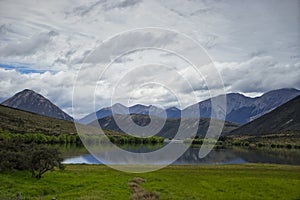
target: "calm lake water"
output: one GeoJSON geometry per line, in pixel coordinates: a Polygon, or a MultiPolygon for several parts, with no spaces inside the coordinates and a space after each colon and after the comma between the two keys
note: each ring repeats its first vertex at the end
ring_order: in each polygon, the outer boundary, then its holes
{"type": "MultiPolygon", "coordinates": [[[[213,150],[204,158],[200,159],[198,156],[199,148],[194,147],[190,147],[178,160],[173,163],[174,164],[202,165],[229,164],[257,163],[266,163],[281,164],[296,165],[300,165],[300,150],[298,149],[255,149],[237,148],[217,150],[213,150]]],[[[62,149],[65,164],[77,164],[81,163],[88,164],[103,164],[94,157],[83,147],[70,147],[62,149]]],[[[161,147],[145,146],[126,146],[121,148],[123,148],[129,151],[136,152],[147,152],[156,150],[161,147]]]]}

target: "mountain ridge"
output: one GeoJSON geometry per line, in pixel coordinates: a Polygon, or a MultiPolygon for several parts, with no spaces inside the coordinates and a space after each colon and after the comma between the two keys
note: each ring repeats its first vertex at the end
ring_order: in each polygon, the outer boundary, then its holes
{"type": "MultiPolygon", "coordinates": [[[[283,89],[273,90],[265,93],[258,97],[249,97],[239,93],[230,93],[226,94],[227,102],[226,121],[227,121],[239,124],[244,124],[257,118],[267,113],[286,102],[299,95],[300,95],[300,90],[293,88],[281,88],[283,89]]],[[[162,118],[181,118],[181,113],[184,112],[186,117],[200,117],[209,118],[211,115],[211,99],[219,97],[213,97],[200,102],[196,103],[198,104],[191,105],[181,110],[175,107],[172,107],[165,109],[166,117],[161,116],[164,110],[160,108],[156,108],[154,114],[151,115],[162,118]],[[189,109],[193,108],[195,106],[199,106],[200,116],[196,116],[192,113],[189,113],[189,109]]],[[[99,110],[86,116],[79,120],[80,123],[86,124],[90,123],[95,120],[95,115],[99,119],[112,115],[111,107],[107,107],[99,110]]],[[[124,108],[129,110],[129,114],[149,114],[149,109],[154,106],[149,105],[145,105],[139,104],[131,106],[128,108],[121,104],[124,108]],[[132,108],[135,108],[138,107],[138,113],[132,108]]],[[[120,112],[116,112],[116,114],[125,114],[120,112]]]]}

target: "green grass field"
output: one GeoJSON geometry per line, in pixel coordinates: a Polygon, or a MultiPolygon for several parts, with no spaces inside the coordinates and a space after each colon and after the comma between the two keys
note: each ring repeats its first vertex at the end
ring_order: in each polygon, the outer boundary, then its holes
{"type": "Polygon", "coordinates": [[[140,185],[144,190],[158,193],[161,199],[285,199],[300,199],[300,166],[273,165],[251,164],[245,165],[188,166],[170,166],[161,170],[149,173],[135,174],[130,174],[113,170],[103,165],[67,165],[65,171],[55,171],[46,173],[42,179],[38,180],[31,177],[29,172],[21,172],[19,171],[0,174],[0,199],[16,199],[17,193],[22,191],[22,199],[50,199],[55,196],[58,199],[103,199],[107,200],[114,199],[130,199],[131,193],[127,184],[135,177],[140,177],[147,180],[140,185]]]}

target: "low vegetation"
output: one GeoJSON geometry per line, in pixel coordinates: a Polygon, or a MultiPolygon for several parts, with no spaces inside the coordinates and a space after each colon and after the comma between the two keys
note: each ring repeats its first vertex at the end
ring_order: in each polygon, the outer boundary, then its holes
{"type": "Polygon", "coordinates": [[[185,139],[184,142],[186,143],[190,143],[194,146],[199,146],[204,145],[208,146],[212,145],[214,149],[218,149],[231,148],[235,146],[246,148],[270,148],[274,149],[275,148],[296,149],[300,149],[300,131],[287,131],[282,133],[274,134],[252,135],[236,135],[222,136],[218,139],[207,139],[199,137],[185,139]]]}
{"type": "MultiPolygon", "coordinates": [[[[208,200],[229,199],[260,199],[264,200],[273,199],[300,199],[300,166],[247,164],[245,165],[217,165],[213,166],[173,165],[160,170],[148,173],[142,173],[137,176],[147,181],[139,185],[146,191],[152,191],[159,195],[160,199],[204,199],[208,200]]],[[[19,191],[22,195],[22,199],[52,199],[52,198],[69,200],[78,199],[121,199],[128,200],[133,194],[127,185],[138,175],[121,172],[111,169],[103,165],[67,165],[64,171],[57,170],[44,174],[43,178],[39,180],[31,178],[31,173],[26,171],[4,172],[0,173],[0,199],[15,199],[19,191]]]]}
{"type": "Polygon", "coordinates": [[[300,132],[298,131],[287,131],[282,133],[274,134],[265,134],[256,136],[250,135],[231,135],[224,138],[223,138],[225,147],[226,146],[237,146],[244,147],[259,148],[263,147],[264,148],[273,148],[300,149],[300,132]]]}
{"type": "MultiPolygon", "coordinates": [[[[0,131],[0,141],[13,142],[23,143],[28,144],[32,143],[41,144],[71,144],[82,145],[82,140],[86,143],[93,144],[99,144],[107,142],[105,141],[103,136],[91,135],[81,135],[79,138],[79,135],[75,134],[72,135],[68,134],[51,135],[47,135],[40,133],[25,133],[27,134],[10,133],[6,131],[0,131]]],[[[162,144],[165,138],[157,137],[148,137],[144,138],[136,137],[125,135],[108,135],[109,140],[113,143],[118,145],[131,144],[162,144]]]]}
{"type": "Polygon", "coordinates": [[[0,129],[0,141],[15,142],[23,143],[28,144],[32,143],[43,144],[81,144],[81,141],[78,135],[61,134],[57,135],[47,135],[40,133],[28,133],[22,134],[14,133],[10,133],[6,131],[1,131],[0,129]]]}
{"type": "Polygon", "coordinates": [[[5,130],[11,133],[43,133],[48,135],[65,134],[76,134],[76,129],[73,122],[56,119],[36,114],[0,105],[0,126],[2,130],[5,130]]]}

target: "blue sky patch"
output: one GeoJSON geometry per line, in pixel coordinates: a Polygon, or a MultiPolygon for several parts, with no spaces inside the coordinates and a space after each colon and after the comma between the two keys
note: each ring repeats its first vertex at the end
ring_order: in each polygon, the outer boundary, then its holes
{"type": "Polygon", "coordinates": [[[14,65],[4,64],[0,64],[0,68],[2,68],[8,70],[13,70],[13,69],[23,74],[37,73],[41,74],[47,72],[45,71],[49,71],[50,70],[45,70],[33,69],[29,67],[31,66],[22,65],[24,66],[20,65],[14,65]]]}

